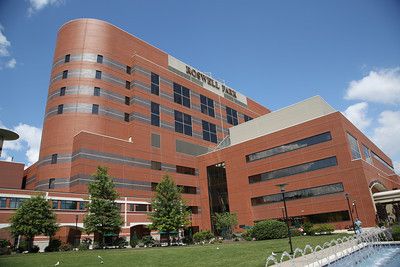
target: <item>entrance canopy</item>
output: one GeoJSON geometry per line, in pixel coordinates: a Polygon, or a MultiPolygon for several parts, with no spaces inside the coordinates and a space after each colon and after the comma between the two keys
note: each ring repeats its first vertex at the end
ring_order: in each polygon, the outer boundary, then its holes
{"type": "Polygon", "coordinates": [[[400,190],[389,190],[391,191],[378,192],[373,194],[373,198],[375,202],[376,203],[380,203],[385,204],[389,203],[398,202],[400,201],[400,190]]]}

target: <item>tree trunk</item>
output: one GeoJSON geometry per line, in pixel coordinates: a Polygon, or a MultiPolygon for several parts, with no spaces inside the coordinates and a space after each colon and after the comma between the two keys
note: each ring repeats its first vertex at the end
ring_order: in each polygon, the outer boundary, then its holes
{"type": "Polygon", "coordinates": [[[169,247],[171,245],[170,234],[169,230],[168,232],[167,230],[168,245],[169,247]]]}

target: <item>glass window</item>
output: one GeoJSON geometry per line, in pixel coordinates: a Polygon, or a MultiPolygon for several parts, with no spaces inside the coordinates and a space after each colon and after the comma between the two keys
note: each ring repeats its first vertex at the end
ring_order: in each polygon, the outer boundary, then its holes
{"type": "Polygon", "coordinates": [[[151,93],[157,95],[159,95],[159,75],[155,74],[156,73],[151,73],[151,93]]]}
{"type": "Polygon", "coordinates": [[[245,114],[244,115],[244,121],[246,122],[252,120],[253,120],[253,118],[245,114]]]}
{"type": "Polygon", "coordinates": [[[97,55],[97,63],[103,63],[103,56],[101,55],[97,55]]]}
{"type": "Polygon", "coordinates": [[[98,87],[94,87],[94,96],[100,96],[100,88],[98,87]]]}
{"type": "Polygon", "coordinates": [[[373,158],[374,158],[386,167],[390,169],[390,170],[394,170],[393,166],[392,166],[388,163],[385,161],[380,157],[372,151],[371,151],[373,158]]]}
{"type": "Polygon", "coordinates": [[[255,183],[269,180],[298,174],[308,172],[325,168],[337,165],[337,160],[335,156],[319,160],[298,165],[284,168],[263,173],[255,175],[249,176],[249,183],[255,183]]]}
{"type": "Polygon", "coordinates": [[[145,204],[136,204],[135,207],[135,211],[140,212],[146,212],[147,210],[147,205],[145,204]]]}
{"type": "Polygon", "coordinates": [[[126,86],[125,84],[126,89],[130,89],[131,87],[131,82],[130,81],[126,81],[126,86]]]}
{"type": "Polygon", "coordinates": [[[64,63],[65,62],[66,63],[70,62],[70,54],[69,54],[65,55],[64,63]]]}
{"type": "Polygon", "coordinates": [[[66,91],[66,87],[61,87],[60,90],[60,95],[59,93],[60,96],[64,96],[66,91]]]}
{"type": "Polygon", "coordinates": [[[7,198],[5,197],[0,197],[0,208],[6,208],[6,206],[7,202],[6,204],[7,198]]]}
{"type": "Polygon", "coordinates": [[[306,216],[310,222],[314,224],[323,223],[328,223],[344,221],[348,221],[350,220],[349,213],[346,209],[345,211],[341,211],[325,213],[315,214],[306,216]]]}
{"type": "Polygon", "coordinates": [[[212,117],[215,117],[214,108],[214,101],[211,99],[203,95],[200,95],[201,108],[201,112],[204,114],[208,115],[212,117]]]}
{"type": "Polygon", "coordinates": [[[58,155],[59,154],[52,154],[51,160],[51,164],[56,164],[57,163],[58,155]]]}
{"type": "MultiPolygon", "coordinates": [[[[333,184],[316,187],[286,192],[285,195],[285,200],[287,201],[306,198],[313,197],[321,196],[323,195],[332,194],[345,191],[342,183],[337,183],[333,184]]],[[[282,194],[278,192],[278,194],[269,195],[257,197],[251,199],[252,206],[268,204],[283,201],[282,194]]]]}
{"type": "Polygon", "coordinates": [[[151,169],[156,170],[161,170],[161,162],[153,161],[151,161],[151,169]]]}
{"type": "Polygon", "coordinates": [[[54,189],[55,187],[55,178],[50,178],[49,181],[48,185],[48,189],[54,189]]]}
{"type": "Polygon", "coordinates": [[[325,132],[327,133],[324,133],[309,137],[283,145],[272,148],[254,153],[247,155],[246,156],[246,160],[247,162],[251,162],[262,159],[270,157],[276,155],[292,151],[302,148],[325,142],[332,140],[332,138],[330,132],[325,132]]]}
{"type": "Polygon", "coordinates": [[[130,97],[126,96],[125,97],[125,105],[130,105],[130,97]]]}
{"type": "Polygon", "coordinates": [[[72,210],[76,210],[77,208],[77,201],[61,200],[61,209],[72,210]]]}
{"type": "Polygon", "coordinates": [[[368,147],[364,145],[363,146],[363,151],[365,159],[368,163],[372,164],[372,160],[370,151],[368,147]]]}
{"type": "Polygon", "coordinates": [[[131,74],[131,67],[130,66],[126,66],[126,72],[127,74],[131,74]]]}
{"type": "Polygon", "coordinates": [[[181,112],[175,110],[174,112],[175,122],[175,132],[183,133],[186,135],[192,136],[192,121],[191,116],[181,112]]]}
{"type": "Polygon", "coordinates": [[[22,204],[25,199],[23,198],[10,198],[10,208],[15,209],[19,208],[22,204]]]}
{"type": "Polygon", "coordinates": [[[62,79],[64,79],[68,78],[68,70],[64,70],[62,74],[62,79]]]}
{"type": "Polygon", "coordinates": [[[354,160],[359,159],[361,158],[361,154],[359,148],[358,142],[357,139],[348,133],[347,134],[348,140],[350,144],[352,159],[354,160]]]}
{"type": "Polygon", "coordinates": [[[174,91],[174,102],[190,108],[190,90],[187,88],[178,84],[174,83],[173,85],[174,91]]]}
{"type": "Polygon", "coordinates": [[[214,124],[203,120],[202,122],[203,132],[203,140],[209,141],[212,142],[217,143],[216,125],[214,124]]]}
{"type": "Polygon", "coordinates": [[[95,104],[93,104],[92,107],[92,114],[98,114],[99,112],[99,105],[95,104]]]}
{"type": "Polygon", "coordinates": [[[63,112],[63,104],[59,104],[61,105],[58,105],[57,112],[57,114],[62,114],[63,112]]]}
{"type": "Polygon", "coordinates": [[[181,188],[183,194],[197,194],[197,190],[196,187],[190,186],[179,186],[177,187],[181,188]]]}
{"type": "Polygon", "coordinates": [[[102,72],[98,70],[96,70],[95,78],[97,79],[101,79],[102,75],[102,72]]]}
{"type": "Polygon", "coordinates": [[[160,105],[157,103],[151,102],[151,125],[158,126],[159,128],[160,124],[160,105]]]}
{"type": "Polygon", "coordinates": [[[86,209],[85,205],[86,206],[84,201],[80,201],[79,204],[79,210],[85,210],[86,209]]]}
{"type": "Polygon", "coordinates": [[[129,122],[130,121],[129,117],[129,113],[124,113],[124,120],[125,122],[129,122]]]}
{"type": "Polygon", "coordinates": [[[161,135],[152,133],[151,136],[151,145],[154,147],[160,148],[160,136],[161,135]]]}
{"type": "Polygon", "coordinates": [[[176,172],[178,173],[191,175],[195,175],[195,168],[188,167],[184,166],[181,166],[177,165],[176,168],[176,172]]]}
{"type": "Polygon", "coordinates": [[[226,107],[227,121],[228,123],[232,125],[236,125],[238,124],[238,120],[237,111],[229,107],[226,107]]]}
{"type": "Polygon", "coordinates": [[[59,209],[59,204],[58,206],[59,201],[57,200],[52,200],[52,208],[55,209],[59,209]]]}
{"type": "Polygon", "coordinates": [[[188,209],[190,213],[194,214],[198,214],[199,212],[199,207],[197,206],[188,206],[188,209]]]}

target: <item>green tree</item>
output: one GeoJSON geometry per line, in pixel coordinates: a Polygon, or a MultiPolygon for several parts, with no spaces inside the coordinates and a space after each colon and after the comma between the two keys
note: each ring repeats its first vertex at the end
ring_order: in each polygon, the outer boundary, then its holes
{"type": "Polygon", "coordinates": [[[38,235],[45,235],[50,237],[54,235],[58,229],[58,225],[56,222],[56,216],[51,207],[49,202],[45,198],[43,195],[38,195],[24,201],[11,218],[11,233],[15,236],[19,236],[21,235],[26,237],[28,242],[28,250],[30,250],[33,242],[34,237],[38,235]]]}
{"type": "Polygon", "coordinates": [[[149,216],[149,217],[152,222],[151,228],[156,229],[161,232],[165,232],[168,237],[168,244],[170,245],[169,237],[171,232],[178,231],[189,224],[189,212],[182,197],[182,189],[178,187],[169,175],[164,175],[160,183],[157,185],[155,195],[152,201],[152,211],[149,216]]]}
{"type": "Polygon", "coordinates": [[[112,179],[109,177],[107,168],[98,166],[96,173],[92,177],[95,179],[88,185],[88,189],[90,196],[90,200],[86,207],[88,212],[84,219],[84,226],[85,230],[88,234],[93,233],[98,233],[101,237],[101,241],[100,246],[104,246],[105,235],[110,234],[119,233],[121,227],[123,223],[120,213],[120,210],[115,201],[118,197],[118,194],[115,189],[112,179]]]}
{"type": "Polygon", "coordinates": [[[232,237],[233,231],[236,226],[238,223],[237,216],[236,214],[232,214],[228,212],[223,212],[225,213],[216,213],[213,215],[214,225],[216,229],[224,238],[228,238],[228,239],[232,237]]]}

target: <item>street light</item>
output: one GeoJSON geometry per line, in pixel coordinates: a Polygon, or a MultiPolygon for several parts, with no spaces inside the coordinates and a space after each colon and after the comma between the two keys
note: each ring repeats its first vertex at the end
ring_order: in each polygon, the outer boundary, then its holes
{"type": "Polygon", "coordinates": [[[357,211],[356,201],[353,201],[352,204],[355,210],[357,218],[359,219],[358,210],[357,211]]]}
{"type": "Polygon", "coordinates": [[[348,210],[350,214],[350,217],[352,222],[354,233],[357,234],[356,231],[354,222],[351,209],[350,204],[349,198],[349,194],[347,193],[345,193],[345,197],[347,201],[348,206],[348,210]]]}
{"type": "Polygon", "coordinates": [[[285,219],[288,231],[289,242],[290,246],[290,254],[293,254],[293,250],[291,236],[291,232],[289,226],[288,216],[286,203],[285,194],[285,186],[288,184],[278,184],[277,187],[279,187],[282,194],[283,201],[284,203],[285,219]]]}
{"type": "Polygon", "coordinates": [[[75,246],[77,247],[79,243],[78,240],[78,220],[79,216],[80,215],[76,214],[75,219],[75,231],[76,229],[75,234],[75,246]]]}

